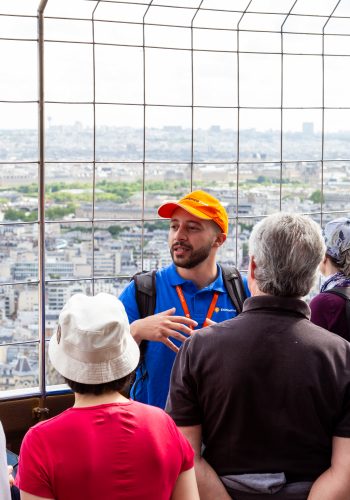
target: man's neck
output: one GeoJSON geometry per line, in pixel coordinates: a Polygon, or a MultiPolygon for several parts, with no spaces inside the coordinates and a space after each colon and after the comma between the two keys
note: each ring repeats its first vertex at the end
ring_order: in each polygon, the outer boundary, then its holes
{"type": "Polygon", "coordinates": [[[215,260],[211,262],[207,260],[190,269],[180,267],[176,267],[178,274],[183,278],[191,281],[200,289],[204,288],[214,281],[217,277],[218,273],[217,265],[215,260]]]}

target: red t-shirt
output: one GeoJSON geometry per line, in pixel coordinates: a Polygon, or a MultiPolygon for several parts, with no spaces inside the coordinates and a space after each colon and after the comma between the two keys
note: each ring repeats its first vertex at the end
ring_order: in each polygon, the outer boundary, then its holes
{"type": "Polygon", "coordinates": [[[36,425],[28,431],[21,446],[19,468],[16,482],[20,489],[34,495],[59,500],[92,500],[112,498],[120,500],[169,500],[176,481],[180,473],[193,467],[193,451],[187,440],[181,435],[173,421],[163,410],[132,401],[124,403],[107,404],[91,407],[69,409],[57,416],[36,425]]]}

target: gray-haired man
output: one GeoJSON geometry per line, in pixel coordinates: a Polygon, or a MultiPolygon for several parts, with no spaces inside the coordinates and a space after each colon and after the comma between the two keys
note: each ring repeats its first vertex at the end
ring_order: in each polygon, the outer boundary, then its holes
{"type": "Polygon", "coordinates": [[[350,343],[311,323],[309,306],[301,299],[312,287],[318,266],[326,250],[319,226],[310,217],[280,213],[267,217],[255,226],[250,239],[248,281],[252,296],[245,301],[243,311],[238,317],[210,327],[185,342],[178,355],[172,372],[168,411],[194,448],[196,455],[196,471],[201,500],[213,499],[260,500],[274,498],[300,500],[349,500],[350,494],[350,343]],[[201,443],[206,447],[201,455],[201,443]]]}

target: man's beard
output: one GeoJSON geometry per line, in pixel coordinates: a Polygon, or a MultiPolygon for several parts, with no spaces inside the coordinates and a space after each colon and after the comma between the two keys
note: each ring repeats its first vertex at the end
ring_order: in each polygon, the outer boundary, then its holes
{"type": "Polygon", "coordinates": [[[195,267],[207,259],[210,253],[212,246],[211,244],[202,247],[197,250],[193,250],[192,246],[188,244],[183,244],[175,243],[170,249],[171,256],[173,261],[175,265],[182,268],[191,269],[195,267]],[[184,257],[178,257],[174,255],[174,247],[181,246],[182,247],[189,251],[184,257]]]}

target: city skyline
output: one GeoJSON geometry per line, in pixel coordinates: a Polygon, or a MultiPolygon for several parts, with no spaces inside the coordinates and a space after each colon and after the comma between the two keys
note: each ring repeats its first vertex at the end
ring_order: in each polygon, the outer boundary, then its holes
{"type": "MultiPolygon", "coordinates": [[[[306,0],[264,1],[264,8],[257,1],[239,0],[233,5],[226,1],[159,1],[154,5],[142,2],[104,2],[75,0],[71,2],[49,0],[45,10],[44,77],[45,125],[73,125],[79,121],[85,126],[94,126],[94,111],[97,126],[163,127],[174,126],[209,128],[216,124],[224,128],[234,128],[239,124],[242,129],[277,130],[281,127],[287,131],[300,131],[304,122],[314,122],[315,132],[350,131],[350,99],[348,91],[347,76],[350,70],[350,36],[346,23],[350,15],[350,7],[345,1],[323,0],[318,7],[318,15],[312,18],[312,4],[306,0]],[[94,30],[91,20],[94,11],[94,30]]],[[[0,5],[0,25],[4,34],[0,44],[4,71],[0,83],[0,128],[17,128],[19,120],[22,128],[37,128],[38,104],[37,1],[11,0],[0,5]]]]}

